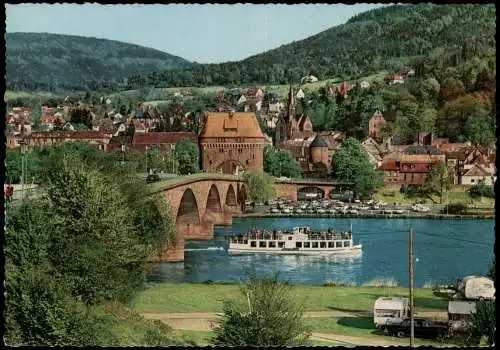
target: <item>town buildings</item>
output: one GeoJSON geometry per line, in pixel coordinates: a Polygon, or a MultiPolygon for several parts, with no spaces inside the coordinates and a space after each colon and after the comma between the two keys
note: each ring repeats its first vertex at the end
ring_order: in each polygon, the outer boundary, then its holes
{"type": "Polygon", "coordinates": [[[199,140],[201,155],[202,170],[208,172],[214,172],[232,174],[238,174],[242,172],[255,171],[263,171],[263,155],[264,145],[269,141],[261,130],[255,114],[250,112],[208,112],[205,114],[204,125],[200,134],[199,140]]]}

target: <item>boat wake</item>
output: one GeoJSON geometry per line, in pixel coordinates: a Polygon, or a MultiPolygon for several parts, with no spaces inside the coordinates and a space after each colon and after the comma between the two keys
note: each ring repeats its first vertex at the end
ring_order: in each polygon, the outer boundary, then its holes
{"type": "Polygon", "coordinates": [[[185,248],[184,251],[222,251],[226,250],[222,247],[208,247],[204,248],[185,248]]]}

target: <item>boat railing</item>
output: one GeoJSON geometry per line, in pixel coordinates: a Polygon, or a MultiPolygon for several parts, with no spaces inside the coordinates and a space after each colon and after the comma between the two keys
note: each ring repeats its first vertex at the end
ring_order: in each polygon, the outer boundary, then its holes
{"type": "MultiPolygon", "coordinates": [[[[282,232],[272,232],[264,231],[262,232],[251,232],[244,235],[240,235],[232,237],[231,242],[236,243],[245,244],[249,240],[284,240],[284,236],[282,232]]],[[[309,232],[307,234],[308,240],[317,241],[331,241],[348,240],[352,239],[352,232],[319,233],[309,232]]]]}

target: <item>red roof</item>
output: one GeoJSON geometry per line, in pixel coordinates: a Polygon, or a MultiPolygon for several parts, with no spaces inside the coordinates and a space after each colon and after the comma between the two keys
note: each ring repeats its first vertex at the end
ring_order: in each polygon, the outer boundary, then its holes
{"type": "Polygon", "coordinates": [[[343,83],[336,87],[336,91],[340,94],[344,96],[346,96],[349,91],[353,89],[352,88],[347,82],[343,82],[343,83]]]}
{"type": "Polygon", "coordinates": [[[58,139],[100,139],[109,138],[105,134],[99,131],[78,131],[70,132],[48,131],[42,131],[38,132],[33,132],[25,138],[30,139],[41,139],[45,138],[58,139]]]}
{"type": "Polygon", "coordinates": [[[391,159],[386,159],[382,164],[379,169],[382,170],[386,170],[395,171],[399,170],[399,168],[396,164],[395,160],[391,159]]]}
{"type": "Polygon", "coordinates": [[[143,133],[134,133],[132,144],[135,145],[149,145],[170,144],[174,144],[182,140],[186,140],[198,145],[198,135],[193,132],[145,132],[143,133]]]}

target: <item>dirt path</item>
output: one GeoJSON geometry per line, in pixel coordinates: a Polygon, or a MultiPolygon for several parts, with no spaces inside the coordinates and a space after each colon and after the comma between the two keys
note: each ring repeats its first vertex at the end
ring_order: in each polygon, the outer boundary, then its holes
{"type": "MultiPolygon", "coordinates": [[[[221,314],[216,313],[140,313],[146,319],[159,320],[169,325],[174,329],[182,330],[205,331],[210,331],[214,323],[221,314]]],[[[315,340],[337,342],[343,343],[347,346],[365,345],[370,346],[382,346],[401,345],[400,343],[388,337],[369,337],[319,333],[313,332],[311,338],[315,340]]],[[[317,312],[305,312],[303,316],[309,318],[314,317],[369,317],[370,313],[363,312],[355,313],[351,313],[339,311],[322,311],[317,312]]],[[[422,312],[417,315],[424,317],[434,318],[436,317],[441,318],[447,314],[443,312],[422,312]]]]}

